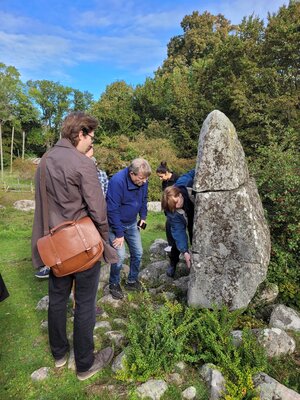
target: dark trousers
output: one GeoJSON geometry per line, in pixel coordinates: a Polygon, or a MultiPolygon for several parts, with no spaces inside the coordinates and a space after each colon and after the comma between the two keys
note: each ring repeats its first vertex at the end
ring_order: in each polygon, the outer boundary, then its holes
{"type": "Polygon", "coordinates": [[[98,286],[100,270],[100,262],[97,262],[93,267],[85,271],[61,277],[55,277],[51,269],[49,277],[49,298],[48,321],[49,341],[52,354],[55,359],[60,359],[68,352],[70,347],[68,342],[66,329],[67,311],[67,307],[74,280],[75,286],[75,307],[73,331],[73,341],[75,360],[77,372],[85,372],[91,367],[94,361],[94,347],[93,332],[95,324],[95,302],[98,286]]]}
{"type": "Polygon", "coordinates": [[[173,238],[171,231],[171,225],[168,219],[167,218],[165,226],[167,241],[168,241],[168,245],[171,246],[171,252],[169,253],[170,263],[175,269],[179,261],[180,251],[177,249],[175,241],[173,238]]]}

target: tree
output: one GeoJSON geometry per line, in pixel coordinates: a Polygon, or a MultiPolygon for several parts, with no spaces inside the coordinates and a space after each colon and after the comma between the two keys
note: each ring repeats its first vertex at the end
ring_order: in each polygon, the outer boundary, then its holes
{"type": "Polygon", "coordinates": [[[15,110],[15,115],[16,119],[19,123],[20,128],[22,132],[22,160],[25,156],[25,145],[26,135],[32,128],[40,126],[39,119],[39,113],[37,108],[33,104],[31,100],[25,92],[24,90],[18,94],[18,99],[17,106],[15,110]]]}
{"type": "Polygon", "coordinates": [[[91,109],[93,114],[97,117],[100,122],[100,128],[103,135],[120,135],[124,134],[130,138],[134,137],[136,133],[136,126],[138,122],[138,116],[134,111],[132,106],[134,91],[133,87],[127,84],[123,81],[118,81],[107,86],[105,91],[101,96],[98,102],[95,102],[91,109]]]}
{"type": "Polygon", "coordinates": [[[73,90],[69,87],[65,87],[59,83],[46,80],[30,81],[27,82],[29,96],[33,99],[41,111],[42,115],[41,117],[43,128],[43,135],[47,149],[52,146],[54,142],[59,136],[61,122],[63,118],[71,109],[71,100],[70,96],[73,90]]]}
{"type": "Polygon", "coordinates": [[[197,10],[190,15],[185,16],[181,22],[181,26],[183,30],[183,35],[173,37],[168,44],[168,58],[164,63],[160,71],[162,74],[165,70],[171,72],[173,68],[183,66],[191,66],[194,61],[203,58],[211,57],[215,51],[224,41],[230,32],[231,32],[236,28],[224,16],[220,14],[216,16],[206,12],[200,15],[197,10]]]}
{"type": "Polygon", "coordinates": [[[1,175],[2,181],[3,179],[4,159],[3,146],[4,145],[2,128],[5,123],[13,119],[14,110],[17,100],[17,95],[21,90],[21,86],[20,75],[16,68],[12,66],[7,66],[0,62],[0,155],[1,175]]]}
{"type": "Polygon", "coordinates": [[[73,111],[84,111],[84,112],[90,109],[93,103],[93,96],[90,92],[86,91],[82,92],[80,90],[74,89],[73,92],[73,111]]]}

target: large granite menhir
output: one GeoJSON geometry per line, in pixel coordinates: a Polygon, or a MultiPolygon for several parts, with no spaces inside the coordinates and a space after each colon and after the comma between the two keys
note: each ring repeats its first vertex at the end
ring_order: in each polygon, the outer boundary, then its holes
{"type": "Polygon", "coordinates": [[[195,207],[194,230],[192,252],[192,263],[188,293],[188,302],[190,306],[210,308],[215,304],[218,308],[225,304],[232,310],[247,307],[254,295],[259,284],[265,279],[270,255],[270,235],[255,182],[249,175],[245,155],[236,133],[234,126],[222,112],[215,110],[209,114],[204,123],[200,133],[197,163],[194,183],[195,199],[195,207]]]}

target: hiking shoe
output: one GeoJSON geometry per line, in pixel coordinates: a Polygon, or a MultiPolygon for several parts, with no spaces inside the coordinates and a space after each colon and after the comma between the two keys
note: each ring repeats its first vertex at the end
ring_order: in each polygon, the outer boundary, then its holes
{"type": "Polygon", "coordinates": [[[36,277],[40,279],[45,279],[49,278],[50,268],[51,267],[45,266],[43,267],[41,267],[39,271],[35,274],[35,278],[36,277]]]}
{"type": "Polygon", "coordinates": [[[86,371],[84,372],[77,372],[77,378],[82,381],[87,379],[91,377],[99,371],[108,366],[111,361],[113,357],[114,353],[113,349],[110,347],[108,347],[96,353],[95,356],[93,365],[86,371]]]}
{"type": "Polygon", "coordinates": [[[143,289],[141,283],[139,281],[129,282],[127,281],[125,284],[125,289],[131,291],[142,291],[143,289]]]}
{"type": "Polygon", "coordinates": [[[123,299],[124,295],[121,286],[118,284],[109,284],[109,291],[113,298],[118,300],[123,299]]]}
{"type": "Polygon", "coordinates": [[[68,358],[68,354],[66,352],[65,356],[59,359],[55,359],[55,367],[58,368],[63,367],[67,362],[68,358]]]}
{"type": "Polygon", "coordinates": [[[176,267],[175,267],[171,265],[169,265],[167,269],[166,274],[167,276],[172,278],[176,275],[175,274],[176,267]]]}

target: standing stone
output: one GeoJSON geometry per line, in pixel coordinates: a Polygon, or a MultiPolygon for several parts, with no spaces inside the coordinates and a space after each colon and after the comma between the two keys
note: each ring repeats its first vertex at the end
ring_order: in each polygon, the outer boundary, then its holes
{"type": "Polygon", "coordinates": [[[233,125],[227,117],[219,111],[215,110],[209,114],[204,123],[200,133],[197,163],[194,183],[195,199],[195,210],[192,255],[192,263],[188,293],[188,303],[192,306],[210,308],[214,305],[220,306],[227,305],[231,310],[246,307],[254,296],[258,286],[266,277],[270,254],[270,235],[255,182],[250,178],[244,153],[233,125]]]}

